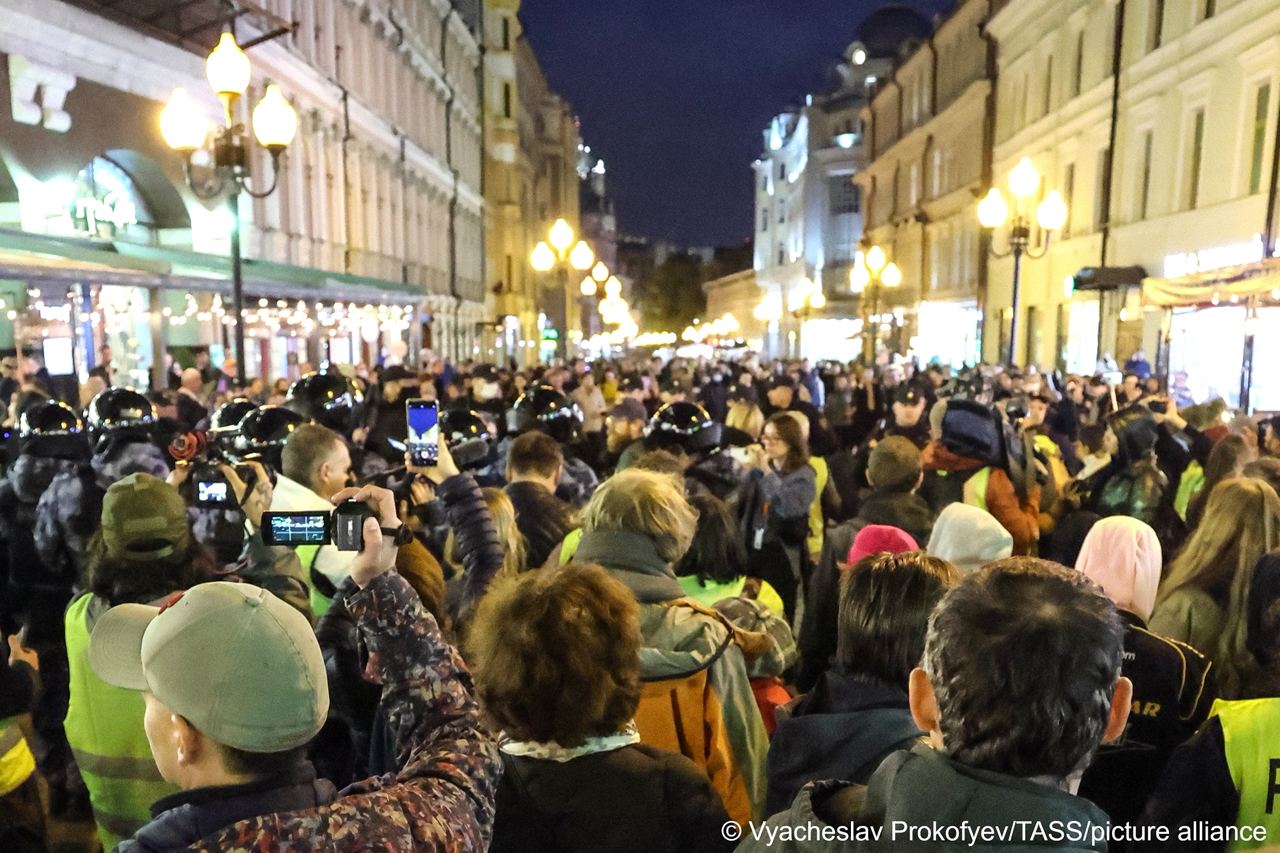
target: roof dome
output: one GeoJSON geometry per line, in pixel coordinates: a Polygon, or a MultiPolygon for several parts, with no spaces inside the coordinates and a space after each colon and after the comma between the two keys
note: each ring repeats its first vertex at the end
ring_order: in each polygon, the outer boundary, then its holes
{"type": "Polygon", "coordinates": [[[865,47],[870,58],[901,58],[911,51],[914,47],[928,38],[932,31],[931,23],[923,15],[907,6],[895,3],[885,5],[866,17],[858,27],[857,38],[865,47]]]}

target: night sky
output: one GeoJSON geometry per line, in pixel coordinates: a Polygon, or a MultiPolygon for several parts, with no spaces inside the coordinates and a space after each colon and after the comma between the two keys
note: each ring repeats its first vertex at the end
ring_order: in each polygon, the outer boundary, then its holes
{"type": "MultiPolygon", "coordinates": [[[[883,4],[877,0],[523,0],[521,14],[527,33],[554,89],[565,96],[581,120],[584,140],[605,162],[623,233],[673,240],[682,245],[725,245],[743,242],[752,236],[753,198],[750,164],[761,152],[763,132],[772,116],[824,86],[825,71],[839,59],[866,14],[883,4]]],[[[929,16],[951,5],[949,0],[913,0],[908,4],[929,16]]]]}

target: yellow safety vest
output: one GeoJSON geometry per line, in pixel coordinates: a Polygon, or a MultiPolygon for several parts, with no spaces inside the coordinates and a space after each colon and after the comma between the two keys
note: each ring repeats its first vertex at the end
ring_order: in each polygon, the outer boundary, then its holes
{"type": "Polygon", "coordinates": [[[809,461],[810,467],[814,470],[816,490],[815,496],[810,505],[807,544],[809,553],[814,554],[821,552],[824,538],[824,522],[822,510],[822,496],[829,480],[829,470],[826,460],[820,457],[811,457],[809,461]]]}
{"type": "Polygon", "coordinates": [[[988,466],[979,470],[965,482],[963,489],[964,498],[963,502],[968,505],[974,506],[982,510],[987,511],[986,493],[992,469],[988,466]]]}
{"type": "MultiPolygon", "coordinates": [[[[1230,775],[1239,796],[1237,827],[1262,826],[1267,828],[1267,839],[1280,838],[1280,748],[1274,735],[1280,730],[1280,698],[1268,698],[1238,701],[1216,701],[1210,713],[1218,716],[1224,736],[1225,756],[1230,775]]],[[[1241,841],[1231,845],[1231,851],[1254,849],[1267,845],[1267,840],[1253,843],[1241,841]]]]}
{"type": "Polygon", "coordinates": [[[311,573],[319,569],[313,569],[313,565],[318,556],[321,545],[301,545],[294,548],[302,567],[302,574],[309,593],[309,603],[317,620],[327,612],[332,605],[332,599],[324,595],[314,586],[311,573]]]}
{"type": "Polygon", "coordinates": [[[0,720],[0,796],[6,795],[17,789],[30,778],[35,769],[35,760],[23,733],[14,718],[0,720]]]}
{"type": "Polygon", "coordinates": [[[130,837],[150,820],[150,805],[158,799],[177,792],[178,788],[165,782],[155,764],[144,729],[145,704],[141,693],[109,685],[97,677],[88,663],[89,638],[88,607],[93,595],[85,594],[71,604],[66,614],[65,621],[70,683],[70,701],[64,725],[66,735],[87,788],[104,850],[112,850],[121,841],[130,837]]]}

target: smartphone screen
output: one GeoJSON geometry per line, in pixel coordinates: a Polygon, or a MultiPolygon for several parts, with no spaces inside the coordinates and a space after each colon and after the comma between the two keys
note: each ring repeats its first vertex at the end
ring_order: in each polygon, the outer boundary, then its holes
{"type": "Polygon", "coordinates": [[[330,543],[329,519],[331,514],[322,510],[314,512],[268,512],[263,514],[263,523],[262,527],[265,544],[290,546],[305,545],[321,545],[330,543]]]}
{"type": "Polygon", "coordinates": [[[202,481],[197,481],[197,502],[201,504],[225,504],[228,500],[229,484],[224,481],[202,481]]]}
{"type": "Polygon", "coordinates": [[[437,403],[422,399],[410,399],[406,405],[408,436],[408,447],[413,465],[432,466],[437,463],[439,447],[439,428],[437,403]]]}

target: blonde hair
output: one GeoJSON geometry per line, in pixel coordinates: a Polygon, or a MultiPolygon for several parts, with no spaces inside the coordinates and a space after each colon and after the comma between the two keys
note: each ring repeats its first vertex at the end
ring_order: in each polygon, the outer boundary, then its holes
{"type": "Polygon", "coordinates": [[[1196,589],[1221,599],[1225,592],[1224,629],[1213,649],[1203,649],[1216,663],[1221,696],[1236,699],[1250,670],[1256,665],[1246,645],[1247,605],[1253,568],[1261,557],[1280,546],[1280,497],[1272,487],[1263,481],[1249,478],[1230,478],[1219,483],[1210,495],[1201,521],[1171,565],[1157,597],[1157,607],[1179,589],[1196,589]]]}
{"type": "MultiPolygon", "coordinates": [[[[494,523],[499,541],[503,550],[503,564],[498,574],[502,576],[515,575],[527,570],[527,554],[524,539],[517,526],[514,506],[509,498],[501,489],[489,487],[481,490],[487,509],[494,523]]],[[[446,536],[444,552],[450,565],[458,572],[464,568],[463,560],[457,550],[457,540],[454,532],[451,527],[446,536]]]]}
{"type": "Polygon", "coordinates": [[[629,532],[651,539],[662,559],[670,563],[678,561],[689,548],[696,530],[697,514],[688,503],[680,480],[670,475],[631,468],[615,474],[597,489],[582,513],[583,533],[598,531],[629,532]]]}
{"type": "Polygon", "coordinates": [[[504,554],[503,566],[501,570],[501,575],[512,575],[525,571],[527,556],[523,537],[517,525],[515,508],[512,502],[502,489],[487,486],[482,491],[489,512],[494,521],[504,554]]]}
{"type": "Polygon", "coordinates": [[[748,434],[754,439],[758,439],[763,430],[765,419],[763,413],[759,407],[746,400],[736,400],[729,407],[725,421],[725,427],[736,429],[748,434]]]}

